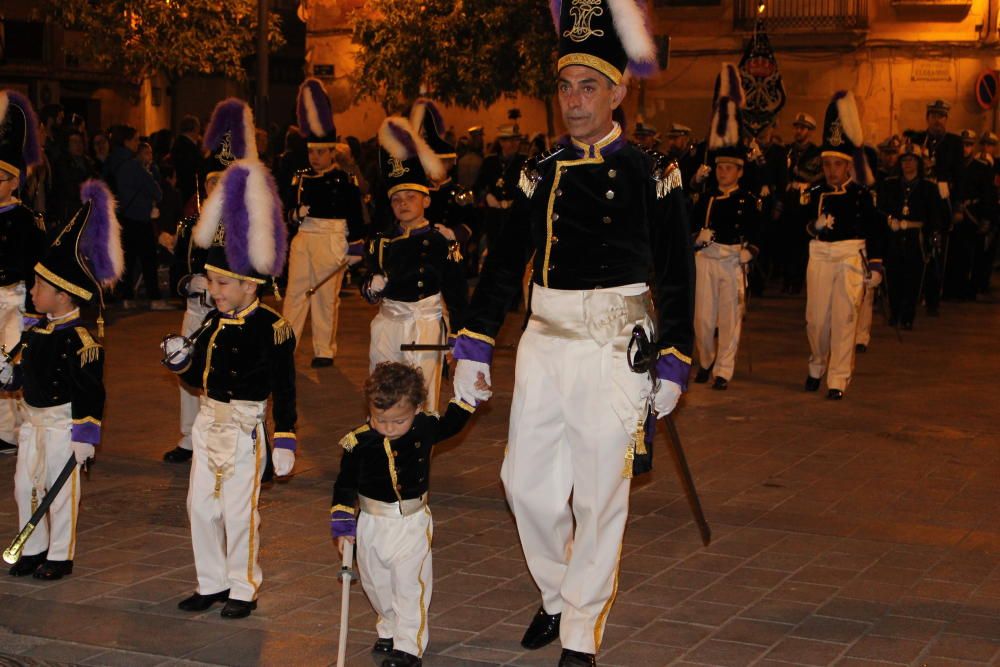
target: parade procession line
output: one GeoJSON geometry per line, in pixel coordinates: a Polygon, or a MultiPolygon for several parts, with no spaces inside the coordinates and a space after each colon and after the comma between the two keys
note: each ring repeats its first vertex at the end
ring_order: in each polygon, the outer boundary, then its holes
{"type": "MultiPolygon", "coordinates": [[[[675,417],[714,539],[703,547],[661,440],[653,473],[634,480],[616,601],[611,611],[598,664],[637,667],[664,665],[988,665],[1000,660],[1000,442],[996,434],[1000,309],[990,304],[943,304],[941,319],[921,318],[900,344],[878,315],[869,351],[857,357],[855,376],[842,402],[801,391],[808,357],[803,298],[758,298],[744,328],[754,347],[752,376],[743,348],[728,392],[692,385],[675,417]]],[[[0,665],[329,665],[335,661],[340,592],[339,561],[327,525],[331,486],[341,459],[337,440],[364,415],[359,389],[367,373],[368,325],[376,310],[352,293],[343,300],[336,362],[332,368],[310,369],[308,339],[297,353],[300,449],[294,479],[272,484],[261,492],[261,562],[265,576],[257,610],[249,619],[222,620],[218,608],[192,615],[175,607],[196,585],[185,506],[188,467],[159,461],[177,440],[177,381],[159,365],[158,340],[180,327],[180,312],[112,314],[106,342],[107,411],[97,465],[84,481],[74,574],[56,582],[0,576],[0,665]]],[[[535,652],[524,652],[518,642],[538,603],[499,481],[513,381],[513,351],[523,314],[512,314],[499,338],[494,371],[494,398],[461,437],[436,451],[433,488],[434,582],[427,666],[556,664],[559,642],[535,652]]],[[[358,585],[350,600],[349,665],[369,665],[376,619],[358,585]]],[[[8,542],[19,530],[13,498],[14,457],[0,457],[0,532],[8,542]]]]}

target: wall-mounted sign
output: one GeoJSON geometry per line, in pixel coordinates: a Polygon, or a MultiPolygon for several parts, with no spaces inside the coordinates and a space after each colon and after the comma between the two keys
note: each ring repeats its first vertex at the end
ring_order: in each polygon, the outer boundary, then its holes
{"type": "Polygon", "coordinates": [[[911,79],[913,81],[952,81],[952,66],[950,61],[932,60],[913,60],[911,79]]]}
{"type": "Polygon", "coordinates": [[[975,88],[976,99],[982,109],[987,110],[993,108],[996,102],[998,87],[1000,87],[1000,78],[995,70],[986,70],[978,77],[975,88]]]}

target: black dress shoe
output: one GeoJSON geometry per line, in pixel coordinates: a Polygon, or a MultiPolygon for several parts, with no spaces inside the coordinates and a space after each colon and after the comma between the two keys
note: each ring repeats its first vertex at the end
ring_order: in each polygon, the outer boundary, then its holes
{"type": "Polygon", "coordinates": [[[387,655],[391,653],[393,649],[394,643],[392,638],[378,638],[371,649],[372,653],[387,655]]]}
{"type": "Polygon", "coordinates": [[[19,561],[9,568],[9,574],[12,576],[26,576],[33,573],[46,559],[47,555],[47,551],[38,554],[26,556],[22,556],[19,561]]]}
{"type": "Polygon", "coordinates": [[[329,367],[333,366],[333,359],[326,357],[316,357],[312,359],[311,364],[310,364],[312,368],[318,368],[329,367]]]}
{"type": "Polygon", "coordinates": [[[0,454],[16,454],[17,450],[17,445],[2,439],[0,439],[0,454]]]}
{"type": "Polygon", "coordinates": [[[695,383],[705,383],[708,381],[710,374],[710,369],[703,368],[699,367],[699,369],[694,380],[695,383]]]}
{"type": "Polygon", "coordinates": [[[422,667],[422,661],[420,657],[398,650],[392,650],[386,658],[381,662],[381,667],[422,667]]]}
{"type": "Polygon", "coordinates": [[[841,400],[843,397],[843,391],[838,389],[829,389],[827,395],[827,399],[832,400],[841,400]]]}
{"type": "Polygon", "coordinates": [[[250,616],[252,611],[257,608],[257,600],[247,601],[233,599],[229,599],[226,603],[221,612],[221,617],[234,619],[243,618],[250,616]]]}
{"type": "Polygon", "coordinates": [[[545,612],[543,607],[540,607],[526,631],[521,641],[521,646],[532,651],[546,646],[559,636],[561,614],[550,615],[545,612]]]}
{"type": "Polygon", "coordinates": [[[855,347],[855,352],[858,353],[865,353],[867,350],[867,346],[866,344],[858,343],[855,347]]]}
{"type": "Polygon", "coordinates": [[[559,660],[558,667],[596,667],[596,659],[594,654],[584,653],[567,649],[563,649],[559,660]]]}
{"type": "Polygon", "coordinates": [[[229,593],[228,589],[217,593],[208,595],[203,595],[196,593],[178,603],[178,608],[185,611],[196,612],[204,611],[211,607],[213,603],[228,601],[229,593]]]}
{"type": "Polygon", "coordinates": [[[63,576],[71,574],[73,569],[73,560],[68,560],[60,561],[46,560],[34,570],[33,575],[34,578],[45,580],[57,580],[62,578],[63,576]]]}
{"type": "Polygon", "coordinates": [[[808,375],[805,383],[804,390],[810,392],[814,392],[818,390],[820,385],[820,378],[814,378],[808,375]]]}
{"type": "Polygon", "coordinates": [[[714,390],[726,390],[728,387],[728,381],[724,378],[720,377],[716,377],[713,384],[711,388],[714,390]]]}
{"type": "Polygon", "coordinates": [[[182,463],[189,462],[192,457],[192,451],[178,446],[164,454],[163,459],[165,462],[176,463],[182,463]]]}

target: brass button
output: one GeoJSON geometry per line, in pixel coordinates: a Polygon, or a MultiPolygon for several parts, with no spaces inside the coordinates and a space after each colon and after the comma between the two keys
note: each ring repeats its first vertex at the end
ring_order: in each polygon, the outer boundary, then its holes
{"type": "Polygon", "coordinates": [[[397,491],[402,491],[403,487],[402,484],[397,484],[395,488],[396,488],[397,491]]]}
{"type": "Polygon", "coordinates": [[[554,264],[550,264],[548,268],[548,271],[553,271],[556,269],[556,265],[554,264]]]}
{"type": "Polygon", "coordinates": [[[421,267],[418,268],[418,273],[422,274],[425,273],[425,268],[421,266],[421,267]]]}
{"type": "Polygon", "coordinates": [[[417,283],[417,287],[420,288],[422,288],[424,285],[423,281],[418,281],[417,283]]]}
{"type": "Polygon", "coordinates": [[[394,450],[392,451],[392,455],[394,458],[398,457],[399,453],[398,451],[394,450]]]}
{"type": "Polygon", "coordinates": [[[568,169],[567,167],[561,167],[560,170],[560,174],[564,175],[567,173],[568,169]]]}
{"type": "Polygon", "coordinates": [[[614,169],[609,169],[608,174],[609,178],[615,178],[618,172],[614,169]]]}
{"type": "Polygon", "coordinates": [[[612,220],[613,219],[609,216],[604,216],[601,221],[605,224],[611,224],[612,220]]]}
{"type": "Polygon", "coordinates": [[[558,221],[559,217],[559,215],[557,212],[553,212],[551,218],[553,222],[558,221]]]}
{"type": "Polygon", "coordinates": [[[557,236],[553,235],[550,240],[550,244],[552,245],[556,245],[557,244],[559,240],[557,236]]]}
{"type": "Polygon", "coordinates": [[[610,200],[614,199],[615,194],[613,190],[608,190],[605,195],[608,200],[610,200]]]}
{"type": "Polygon", "coordinates": [[[430,244],[429,240],[425,239],[422,242],[423,246],[429,246],[430,244]]]}
{"type": "Polygon", "coordinates": [[[418,441],[414,443],[414,447],[418,450],[421,446],[421,442],[418,441]]]}
{"type": "Polygon", "coordinates": [[[563,192],[561,188],[560,188],[555,191],[555,194],[557,197],[562,196],[563,192]]]}

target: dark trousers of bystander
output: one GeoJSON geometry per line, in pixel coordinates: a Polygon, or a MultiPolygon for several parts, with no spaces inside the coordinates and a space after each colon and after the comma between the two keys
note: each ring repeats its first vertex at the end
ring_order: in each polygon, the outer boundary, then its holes
{"type": "Polygon", "coordinates": [[[156,247],[156,238],[153,221],[122,218],[122,238],[124,250],[125,274],[122,284],[121,295],[124,299],[133,299],[140,270],[144,283],[147,297],[152,300],[161,299],[158,277],[156,247]]]}

